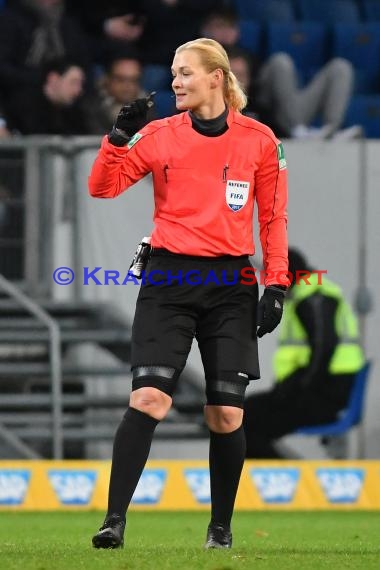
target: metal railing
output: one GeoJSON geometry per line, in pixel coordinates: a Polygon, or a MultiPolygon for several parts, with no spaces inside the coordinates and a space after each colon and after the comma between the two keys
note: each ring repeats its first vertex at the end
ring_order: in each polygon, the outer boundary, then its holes
{"type": "MultiPolygon", "coordinates": [[[[37,303],[28,297],[14,284],[7,280],[4,276],[0,275],[0,288],[15,300],[47,327],[49,332],[49,360],[50,366],[52,423],[53,459],[61,459],[63,456],[63,411],[62,386],[62,364],[61,341],[61,334],[59,326],[56,320],[50,315],[37,303]]],[[[16,444],[18,450],[23,449],[17,443],[13,435],[13,440],[7,439],[7,443],[16,444]]],[[[27,447],[22,443],[24,453],[27,447]]]]}

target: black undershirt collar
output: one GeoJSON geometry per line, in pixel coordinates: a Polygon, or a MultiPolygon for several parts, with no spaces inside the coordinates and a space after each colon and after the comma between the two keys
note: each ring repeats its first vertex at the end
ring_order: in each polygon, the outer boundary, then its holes
{"type": "Polygon", "coordinates": [[[202,135],[213,137],[214,136],[218,136],[224,133],[228,129],[227,120],[228,112],[228,108],[226,107],[222,114],[215,118],[211,119],[201,119],[197,117],[189,110],[189,115],[191,119],[192,123],[192,128],[202,135]]]}

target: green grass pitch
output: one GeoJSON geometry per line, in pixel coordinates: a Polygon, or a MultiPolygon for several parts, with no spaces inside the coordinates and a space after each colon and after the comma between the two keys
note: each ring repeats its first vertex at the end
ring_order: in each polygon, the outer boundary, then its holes
{"type": "Polygon", "coordinates": [[[380,512],[236,512],[233,522],[234,545],[230,551],[203,551],[203,546],[209,514],[202,512],[131,512],[128,517],[125,545],[123,550],[96,550],[91,547],[91,537],[102,522],[102,512],[64,512],[42,513],[0,512],[0,566],[1,570],[166,570],[221,570],[244,569],[296,570],[321,569],[343,570],[348,569],[362,570],[380,569],[380,512]]]}

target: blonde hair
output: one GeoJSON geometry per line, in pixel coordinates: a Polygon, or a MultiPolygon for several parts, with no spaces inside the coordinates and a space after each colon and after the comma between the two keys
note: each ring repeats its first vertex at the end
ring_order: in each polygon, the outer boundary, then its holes
{"type": "Polygon", "coordinates": [[[185,50],[194,50],[199,53],[202,65],[209,73],[217,69],[221,69],[224,76],[224,86],[223,91],[225,100],[228,106],[235,110],[240,111],[247,105],[247,97],[234,74],[231,70],[227,53],[220,43],[214,40],[207,38],[199,38],[180,45],[176,50],[176,54],[185,50]]]}

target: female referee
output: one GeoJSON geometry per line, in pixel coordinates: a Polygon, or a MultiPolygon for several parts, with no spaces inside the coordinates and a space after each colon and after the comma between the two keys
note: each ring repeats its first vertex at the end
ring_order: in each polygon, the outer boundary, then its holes
{"type": "Polygon", "coordinates": [[[287,187],[286,164],[281,143],[268,127],[240,113],[248,101],[230,68],[226,52],[220,44],[206,37],[183,44],[176,50],[172,66],[173,86],[178,114],[146,124],[146,113],[153,103],[150,96],[122,108],[110,134],[105,136],[89,177],[90,195],[99,198],[115,198],[147,174],[152,172],[155,202],[154,227],[151,237],[152,252],[145,273],[159,272],[160,284],[145,280],[140,289],[133,326],[131,363],[133,378],[129,406],[115,435],[109,491],[108,508],[104,523],[92,540],[95,548],[123,547],[126,512],[148,457],[154,430],[170,409],[176,384],[185,364],[194,336],[198,342],[204,368],[206,392],[205,418],[210,432],[209,463],[212,507],[205,548],[230,548],[232,544],[231,523],[235,499],[245,456],[245,440],[242,420],[245,391],[250,380],[259,378],[257,338],[272,331],[280,322],[287,283],[287,187]],[[253,208],[256,200],[262,250],[266,275],[264,292],[258,304],[258,284],[242,278],[250,264],[247,256],[254,254],[253,231],[253,208]],[[198,286],[189,276],[196,275],[198,286]]]}

